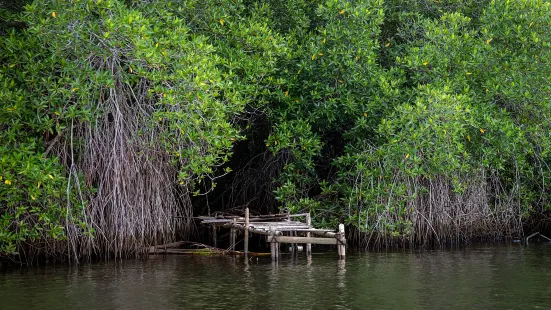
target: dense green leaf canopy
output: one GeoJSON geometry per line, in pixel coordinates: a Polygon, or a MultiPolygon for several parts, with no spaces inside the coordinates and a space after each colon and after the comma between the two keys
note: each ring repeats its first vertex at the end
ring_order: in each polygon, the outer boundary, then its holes
{"type": "Polygon", "coordinates": [[[549,207],[551,128],[551,33],[551,4],[545,0],[470,1],[334,0],[244,1],[153,0],[72,0],[32,2],[18,12],[16,6],[0,8],[0,221],[0,253],[15,253],[23,244],[49,249],[60,240],[72,244],[72,254],[97,251],[118,253],[175,235],[169,219],[190,208],[189,196],[208,194],[216,187],[216,179],[232,172],[227,163],[237,142],[249,139],[251,153],[271,152],[282,166],[271,178],[278,207],[312,212],[318,226],[332,226],[345,221],[367,244],[392,242],[421,243],[505,237],[522,233],[523,220],[549,207]],[[162,216],[165,220],[154,229],[152,223],[162,216]],[[159,200],[168,199],[170,207],[160,205],[159,200]],[[116,238],[114,250],[107,245],[116,238]],[[133,193],[128,187],[143,188],[133,193]],[[99,233],[104,241],[95,243],[99,233]],[[255,140],[259,133],[267,139],[255,140]]]}

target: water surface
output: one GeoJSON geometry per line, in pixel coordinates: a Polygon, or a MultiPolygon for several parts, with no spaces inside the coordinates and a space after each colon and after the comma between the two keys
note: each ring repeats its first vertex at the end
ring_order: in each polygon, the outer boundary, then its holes
{"type": "Polygon", "coordinates": [[[376,253],[353,253],[348,256],[346,262],[338,262],[335,252],[313,254],[311,261],[302,255],[295,259],[284,255],[279,263],[272,263],[270,258],[253,259],[247,264],[242,258],[195,256],[160,256],[145,260],[88,264],[76,266],[51,266],[13,270],[0,273],[0,309],[276,309],[547,309],[551,308],[551,245],[540,244],[526,247],[519,245],[469,247],[461,250],[376,253]]]}

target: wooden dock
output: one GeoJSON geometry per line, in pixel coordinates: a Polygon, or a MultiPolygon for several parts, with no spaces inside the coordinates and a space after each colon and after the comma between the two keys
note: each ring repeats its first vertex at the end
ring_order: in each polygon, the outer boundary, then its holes
{"type": "Polygon", "coordinates": [[[200,217],[201,223],[212,226],[215,246],[217,245],[216,232],[220,227],[230,229],[230,240],[231,250],[235,251],[236,238],[238,232],[243,232],[244,240],[244,253],[246,257],[248,253],[248,248],[249,234],[256,234],[265,236],[266,242],[270,243],[271,254],[272,260],[277,260],[279,255],[280,244],[291,244],[292,253],[294,254],[297,250],[297,244],[306,244],[306,255],[311,255],[311,244],[337,245],[339,259],[345,259],[346,253],[346,242],[344,224],[339,225],[338,230],[320,229],[313,228],[311,224],[311,217],[309,213],[293,214],[278,214],[254,216],[249,216],[249,209],[246,208],[244,217],[234,216],[200,217]]]}

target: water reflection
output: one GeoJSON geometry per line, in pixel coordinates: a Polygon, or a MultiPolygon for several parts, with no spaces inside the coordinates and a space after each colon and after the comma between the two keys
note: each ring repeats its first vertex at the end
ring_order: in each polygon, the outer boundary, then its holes
{"type": "Polygon", "coordinates": [[[347,256],[347,261],[339,261],[333,252],[326,254],[315,253],[310,257],[304,255],[293,258],[286,254],[274,263],[269,257],[249,260],[233,257],[158,256],[145,261],[113,262],[72,267],[64,266],[24,269],[0,273],[0,309],[215,309],[239,308],[246,309],[325,309],[329,308],[352,309],[375,308],[380,309],[421,308],[432,309],[497,308],[520,309],[541,307],[547,308],[551,301],[551,246],[479,247],[465,250],[392,253],[366,253],[347,256]]]}
{"type": "Polygon", "coordinates": [[[346,286],[345,282],[346,270],[346,261],[344,260],[338,260],[337,265],[337,287],[341,288],[345,288],[346,286]]]}

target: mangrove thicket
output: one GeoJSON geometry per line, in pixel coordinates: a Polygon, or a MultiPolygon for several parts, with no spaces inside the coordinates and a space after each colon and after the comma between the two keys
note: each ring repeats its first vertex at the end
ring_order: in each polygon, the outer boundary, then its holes
{"type": "Polygon", "coordinates": [[[311,212],[316,227],[333,227],[345,222],[358,246],[417,246],[522,237],[526,229],[549,224],[551,165],[551,2],[543,0],[352,0],[201,0],[26,0],[0,2],[0,256],[27,261],[47,258],[60,260],[133,255],[144,247],[194,235],[193,216],[217,212],[241,212],[246,205],[254,212],[311,212]]]}

